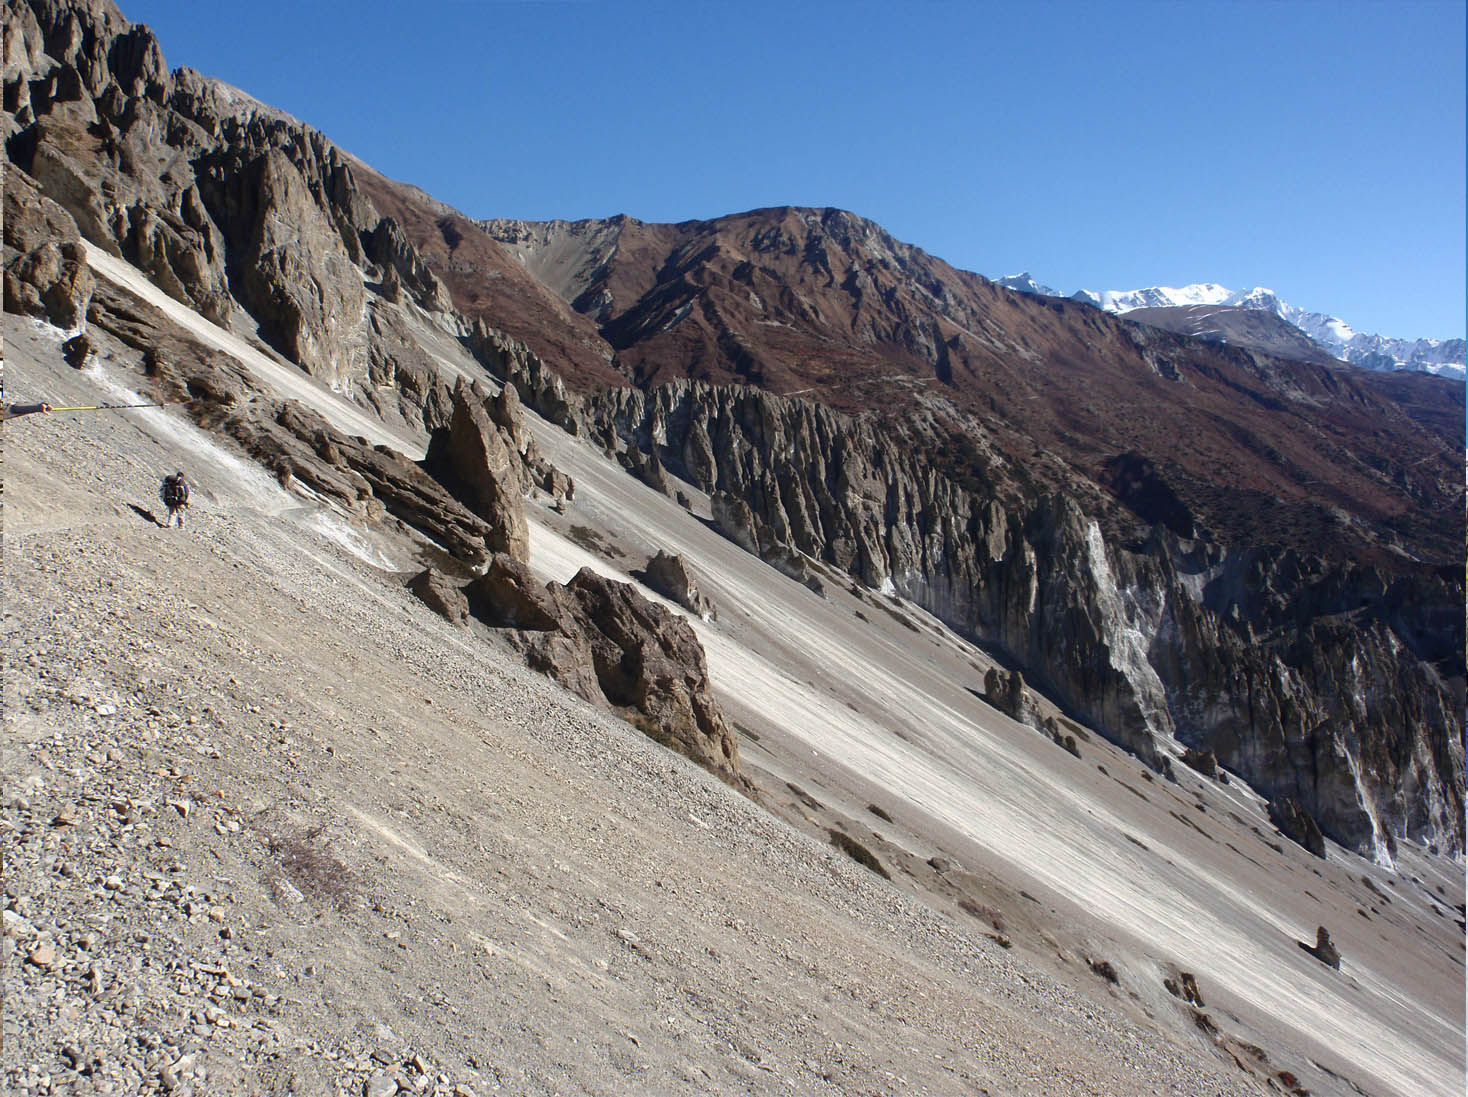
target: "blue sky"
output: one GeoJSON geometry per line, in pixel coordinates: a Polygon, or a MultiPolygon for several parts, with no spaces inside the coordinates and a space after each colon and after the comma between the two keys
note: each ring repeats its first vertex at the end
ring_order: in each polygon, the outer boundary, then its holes
{"type": "Polygon", "coordinates": [[[1215,281],[1237,289],[1262,283],[1298,306],[1332,312],[1361,329],[1399,336],[1463,337],[1465,329],[1465,5],[1459,0],[1417,2],[1051,3],[626,3],[556,0],[200,4],[195,0],[119,0],[125,15],[156,29],[171,67],[186,63],[300,117],[388,175],[412,182],[470,215],[544,219],[628,215],[670,222],[781,204],[846,207],[958,266],[994,276],[1025,270],[1064,291],[1215,281]]]}

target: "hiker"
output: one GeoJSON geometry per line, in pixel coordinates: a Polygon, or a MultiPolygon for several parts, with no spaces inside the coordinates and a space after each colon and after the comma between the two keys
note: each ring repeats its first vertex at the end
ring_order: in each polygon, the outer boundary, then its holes
{"type": "Polygon", "coordinates": [[[180,528],[184,527],[184,511],[188,505],[189,487],[183,472],[178,472],[165,478],[160,489],[160,497],[168,509],[168,519],[167,528],[172,528],[176,516],[180,528]]]}
{"type": "Polygon", "coordinates": [[[51,412],[54,408],[48,403],[39,403],[35,404],[10,404],[0,405],[4,413],[0,415],[0,419],[6,420],[26,415],[51,412]]]}

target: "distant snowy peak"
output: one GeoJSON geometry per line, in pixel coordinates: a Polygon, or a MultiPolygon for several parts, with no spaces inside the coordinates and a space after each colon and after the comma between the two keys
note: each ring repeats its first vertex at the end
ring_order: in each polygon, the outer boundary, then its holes
{"type": "MultiPolygon", "coordinates": [[[[1154,287],[1125,291],[1102,291],[1080,290],[1070,296],[1118,315],[1138,309],[1201,306],[1234,307],[1270,312],[1304,332],[1332,356],[1352,364],[1379,371],[1408,370],[1427,372],[1462,379],[1465,375],[1465,340],[1397,339],[1369,333],[1359,333],[1340,318],[1305,310],[1282,301],[1272,290],[1260,286],[1237,292],[1212,282],[1178,287],[1154,287]]],[[[1023,292],[1048,296],[1062,295],[1038,283],[1028,273],[999,279],[997,284],[1023,292]]]]}
{"type": "Polygon", "coordinates": [[[1008,275],[995,280],[997,284],[1005,288],[1032,295],[1057,297],[1062,296],[1058,291],[1035,281],[1028,272],[1018,274],[1008,275]]]}
{"type": "Polygon", "coordinates": [[[1201,305],[1230,305],[1236,303],[1233,299],[1238,296],[1222,286],[1209,283],[1176,288],[1170,287],[1156,287],[1127,291],[1101,291],[1082,290],[1072,295],[1074,299],[1085,301],[1111,312],[1121,314],[1140,308],[1181,307],[1201,305]]]}

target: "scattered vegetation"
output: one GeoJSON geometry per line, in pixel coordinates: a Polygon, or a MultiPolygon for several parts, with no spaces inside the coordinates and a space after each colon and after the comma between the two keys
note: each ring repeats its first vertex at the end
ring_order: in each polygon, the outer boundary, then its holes
{"type": "Polygon", "coordinates": [[[1148,797],[1143,793],[1125,782],[1117,779],[1117,783],[1126,790],[1136,796],[1144,802],[1150,802],[1148,797]]]}
{"type": "Polygon", "coordinates": [[[1093,973],[1111,985],[1117,985],[1119,980],[1113,965],[1109,961],[1088,959],[1087,962],[1090,969],[1093,973]]]}
{"type": "Polygon", "coordinates": [[[921,633],[920,629],[910,618],[903,614],[880,602],[874,602],[877,608],[881,609],[900,624],[915,633],[921,633]]]}
{"type": "Polygon", "coordinates": [[[866,807],[868,812],[889,823],[893,823],[894,821],[891,815],[877,804],[870,804],[866,807]]]}
{"type": "Polygon", "coordinates": [[[1191,819],[1175,811],[1169,811],[1169,814],[1176,820],[1190,827],[1198,833],[1212,841],[1218,841],[1215,838],[1191,819]]]}
{"type": "Polygon", "coordinates": [[[797,800],[809,809],[818,811],[823,809],[823,805],[817,800],[802,788],[792,782],[787,782],[787,787],[797,800]]]}
{"type": "Polygon", "coordinates": [[[996,909],[976,902],[966,897],[959,899],[958,906],[964,912],[975,918],[988,923],[995,931],[1002,934],[1007,929],[1002,913],[996,909]]]}
{"type": "Polygon", "coordinates": [[[1061,716],[1058,721],[1078,739],[1083,742],[1090,742],[1090,735],[1076,722],[1066,717],[1061,716]]]}
{"type": "Polygon", "coordinates": [[[1392,901],[1368,875],[1363,874],[1360,878],[1365,887],[1383,900],[1384,902],[1389,903],[1392,901]]]}
{"type": "Polygon", "coordinates": [[[1173,996],[1188,1002],[1201,1008],[1206,1005],[1197,984],[1195,975],[1190,972],[1180,972],[1176,981],[1170,978],[1164,980],[1164,987],[1173,996]]]}
{"type": "MultiPolygon", "coordinates": [[[[267,839],[267,848],[276,859],[285,878],[301,895],[317,903],[333,906],[343,914],[352,908],[358,892],[357,884],[352,874],[340,860],[321,847],[321,839],[325,827],[319,826],[295,833],[273,835],[267,839]]],[[[272,882],[274,891],[284,891],[277,876],[272,882]]]]}
{"type": "Polygon", "coordinates": [[[864,867],[886,879],[891,879],[890,875],[875,855],[863,845],[848,835],[834,828],[829,828],[827,832],[833,845],[864,867]]]}
{"type": "Polygon", "coordinates": [[[610,543],[597,531],[589,527],[580,524],[572,525],[567,535],[578,545],[589,552],[606,557],[621,557],[626,554],[610,543]]]}

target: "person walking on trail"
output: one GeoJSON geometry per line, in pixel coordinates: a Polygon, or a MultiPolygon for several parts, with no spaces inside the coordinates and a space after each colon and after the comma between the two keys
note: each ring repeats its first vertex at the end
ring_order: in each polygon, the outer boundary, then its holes
{"type": "Polygon", "coordinates": [[[176,517],[180,529],[184,527],[184,512],[188,506],[189,486],[183,472],[176,473],[164,479],[160,491],[160,497],[168,509],[168,517],[167,528],[172,528],[176,517]]]}

